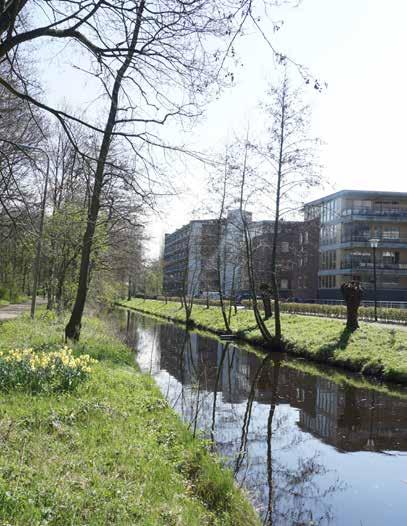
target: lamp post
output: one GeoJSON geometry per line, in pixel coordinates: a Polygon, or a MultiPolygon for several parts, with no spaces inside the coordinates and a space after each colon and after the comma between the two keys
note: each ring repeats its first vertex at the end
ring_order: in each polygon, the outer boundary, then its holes
{"type": "Polygon", "coordinates": [[[373,252],[373,270],[374,292],[374,318],[377,323],[377,286],[376,265],[376,250],[378,246],[379,240],[378,238],[373,238],[369,240],[371,248],[372,248],[373,252]]]}

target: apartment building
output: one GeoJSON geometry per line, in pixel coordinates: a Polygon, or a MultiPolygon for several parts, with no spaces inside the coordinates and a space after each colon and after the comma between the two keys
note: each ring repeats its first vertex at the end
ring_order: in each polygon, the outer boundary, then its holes
{"type": "MultiPolygon", "coordinates": [[[[278,241],[276,250],[277,254],[277,280],[281,297],[301,300],[314,299],[317,293],[317,276],[318,254],[319,220],[299,221],[281,221],[279,224],[278,241]]],[[[271,267],[274,232],[274,221],[260,221],[253,223],[251,227],[253,271],[257,289],[261,283],[271,284],[271,267]]],[[[247,285],[247,279],[244,285],[247,285]]]]}
{"type": "Polygon", "coordinates": [[[377,299],[384,301],[407,301],[407,193],[344,190],[306,204],[304,209],[305,220],[318,219],[320,223],[318,279],[318,298],[323,299],[341,299],[340,287],[343,282],[350,280],[360,281],[365,288],[364,299],[373,299],[374,267],[372,240],[377,240],[376,257],[376,271],[377,299]]]}
{"type": "Polygon", "coordinates": [[[217,253],[219,234],[219,225],[217,220],[194,220],[170,234],[165,234],[163,287],[164,293],[170,296],[189,295],[197,295],[207,290],[218,290],[217,253]]]}
{"type": "MultiPolygon", "coordinates": [[[[244,238],[244,230],[246,226],[251,243],[251,255],[256,289],[263,283],[271,284],[271,267],[274,221],[252,221],[252,213],[232,209],[221,223],[216,220],[199,220],[193,221],[165,237],[164,260],[164,292],[168,295],[180,295],[184,289],[188,295],[199,295],[209,291],[219,291],[219,276],[223,293],[227,296],[250,291],[247,270],[247,262],[244,238]],[[220,265],[220,277],[218,270],[220,265]]],[[[319,225],[318,219],[308,221],[281,221],[277,249],[277,274],[281,297],[304,299],[315,298],[317,293],[317,276],[319,225]]]]}

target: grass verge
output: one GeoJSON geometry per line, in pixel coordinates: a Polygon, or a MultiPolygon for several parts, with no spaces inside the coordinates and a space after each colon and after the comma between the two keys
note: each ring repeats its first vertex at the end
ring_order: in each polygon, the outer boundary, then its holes
{"type": "MultiPolygon", "coordinates": [[[[282,314],[282,329],[286,351],[294,355],[308,358],[317,362],[330,364],[382,380],[407,384],[407,331],[375,327],[371,324],[361,322],[361,328],[351,334],[347,331],[343,320],[316,318],[292,314],[282,314]]],[[[184,322],[184,312],[179,303],[154,300],[132,299],[134,300],[120,302],[121,305],[176,321],[184,322]]],[[[232,316],[231,328],[243,340],[253,344],[261,345],[265,343],[256,327],[253,311],[248,310],[238,310],[237,314],[232,316]]],[[[196,326],[218,334],[224,332],[224,326],[220,308],[195,305],[192,312],[192,320],[196,326]]],[[[273,332],[273,318],[266,323],[273,332]]]]}
{"type": "MultiPolygon", "coordinates": [[[[165,401],[151,378],[139,372],[134,364],[134,356],[127,347],[115,338],[107,326],[99,319],[87,318],[84,322],[81,344],[73,346],[74,355],[80,355],[85,352],[98,361],[93,367],[89,379],[71,392],[31,395],[18,390],[1,394],[0,405],[0,525],[104,525],[109,524],[154,526],[189,525],[259,525],[258,518],[243,494],[234,484],[232,474],[221,466],[219,461],[209,453],[205,443],[194,438],[165,401]]],[[[28,347],[44,352],[61,345],[64,322],[51,316],[44,316],[32,322],[27,316],[0,324],[0,350],[28,347]]]]}

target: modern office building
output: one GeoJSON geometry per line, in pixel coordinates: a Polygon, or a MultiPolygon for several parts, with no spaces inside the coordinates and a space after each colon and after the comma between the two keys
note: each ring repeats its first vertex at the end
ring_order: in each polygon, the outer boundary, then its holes
{"type": "Polygon", "coordinates": [[[407,301],[407,193],[344,190],[305,204],[305,221],[313,219],[320,221],[318,281],[318,299],[341,299],[340,287],[343,282],[351,280],[360,281],[365,289],[364,298],[371,301],[374,296],[374,276],[376,272],[377,299],[383,301],[407,301]]]}

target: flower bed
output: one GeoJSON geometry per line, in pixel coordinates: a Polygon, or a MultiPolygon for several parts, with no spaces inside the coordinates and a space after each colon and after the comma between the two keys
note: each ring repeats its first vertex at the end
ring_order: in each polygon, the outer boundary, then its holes
{"type": "Polygon", "coordinates": [[[48,352],[44,351],[36,352],[32,348],[22,349],[16,349],[0,353],[0,389],[6,391],[14,389],[19,389],[33,393],[56,391],[68,391],[73,389],[81,382],[85,380],[91,371],[91,365],[97,362],[86,354],[75,358],[71,350],[67,346],[58,350],[48,352]]]}

